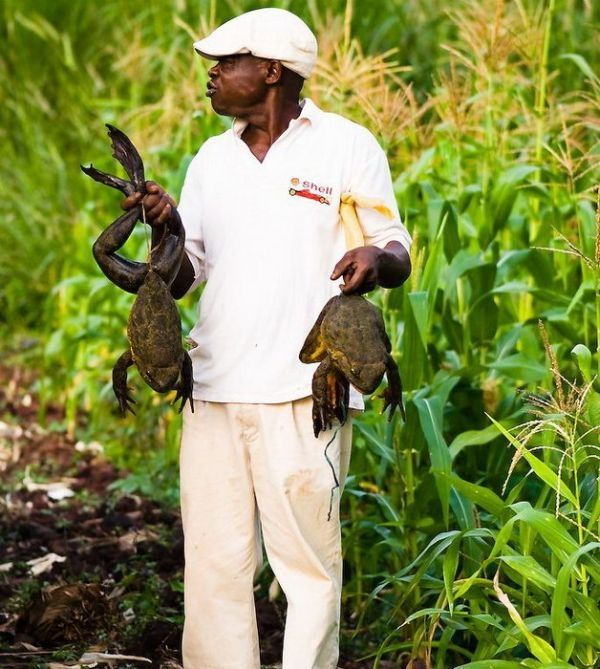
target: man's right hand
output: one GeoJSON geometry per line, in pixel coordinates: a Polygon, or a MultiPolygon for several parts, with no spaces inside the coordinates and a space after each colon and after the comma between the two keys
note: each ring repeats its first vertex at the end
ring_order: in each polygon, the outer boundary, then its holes
{"type": "Polygon", "coordinates": [[[121,204],[122,208],[127,211],[141,203],[144,206],[146,222],[152,226],[161,226],[170,222],[173,210],[176,208],[176,202],[161,186],[152,181],[147,181],[146,186],[147,194],[144,196],[138,192],[134,193],[123,200],[121,204]]]}

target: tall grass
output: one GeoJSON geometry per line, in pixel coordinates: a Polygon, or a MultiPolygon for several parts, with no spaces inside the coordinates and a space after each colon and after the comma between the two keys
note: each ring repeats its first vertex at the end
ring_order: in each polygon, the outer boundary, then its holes
{"type": "MultiPolygon", "coordinates": [[[[403,288],[372,294],[382,308],[406,389],[407,424],[382,422],[376,400],[356,423],[353,461],[344,504],[346,647],[380,662],[420,656],[436,667],[592,667],[598,661],[600,622],[592,604],[598,600],[598,389],[600,310],[598,296],[600,235],[594,206],[598,161],[598,54],[593,47],[599,8],[570,0],[458,1],[448,12],[429,2],[294,2],[273,3],[301,13],[318,30],[321,59],[306,91],[324,108],[340,112],[372,128],[387,149],[400,208],[413,237],[413,275],[403,288]]],[[[2,181],[0,330],[3,347],[15,352],[37,340],[19,356],[38,368],[41,398],[66,404],[66,429],[82,438],[103,441],[112,457],[138,471],[125,485],[175,501],[179,419],[163,400],[138,385],[139,417],[121,422],[113,412],[109,371],[125,342],[124,327],[131,298],[106,282],[90,256],[92,240],[119,213],[118,196],[89,182],[79,172],[79,162],[114,170],[102,124],[110,121],[130,134],[145,158],[148,174],[177,196],[188,161],[203,140],[228,125],[211,112],[203,95],[206,67],[191,51],[191,39],[237,12],[265,5],[260,2],[106,2],[102,4],[5,0],[0,28],[1,154],[2,181]]],[[[148,237],[140,226],[126,251],[143,259],[148,237]]],[[[181,303],[185,323],[191,325],[195,307],[192,300],[181,303]]]]}

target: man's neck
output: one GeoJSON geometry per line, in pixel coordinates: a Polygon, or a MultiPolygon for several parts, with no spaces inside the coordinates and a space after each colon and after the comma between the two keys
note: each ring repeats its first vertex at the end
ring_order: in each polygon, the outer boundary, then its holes
{"type": "Polygon", "coordinates": [[[283,99],[279,100],[274,96],[258,109],[251,111],[240,119],[247,122],[241,137],[261,163],[272,145],[287,129],[291,120],[300,116],[301,108],[298,100],[283,99]]]}

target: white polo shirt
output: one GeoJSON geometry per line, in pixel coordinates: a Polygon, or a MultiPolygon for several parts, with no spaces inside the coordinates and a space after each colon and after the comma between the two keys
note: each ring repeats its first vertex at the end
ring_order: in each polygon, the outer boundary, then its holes
{"type": "MultiPolygon", "coordinates": [[[[399,219],[386,156],[370,131],[336,114],[323,112],[308,99],[302,101],[302,112],[270,148],[261,164],[240,137],[246,124],[236,119],[231,129],[204,142],[187,171],[178,209],[186,231],[186,251],[196,274],[191,290],[206,280],[199,304],[199,319],[189,336],[198,345],[190,352],[194,369],[194,398],[213,402],[278,403],[310,396],[312,377],[317,364],[301,364],[298,353],[326,300],[339,293],[340,280],[330,281],[330,273],[346,251],[339,215],[340,195],[346,191],[383,200],[396,216],[390,221],[374,210],[357,209],[367,243],[383,247],[394,239],[409,249],[411,238],[399,219]]],[[[354,391],[350,405],[360,409],[363,399],[354,391]]]]}

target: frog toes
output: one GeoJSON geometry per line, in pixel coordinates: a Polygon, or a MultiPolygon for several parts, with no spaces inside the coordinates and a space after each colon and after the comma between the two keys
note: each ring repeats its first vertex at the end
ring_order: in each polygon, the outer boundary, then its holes
{"type": "Polygon", "coordinates": [[[130,403],[135,403],[135,400],[128,398],[119,399],[119,404],[121,412],[124,416],[128,411],[133,415],[137,415],[133,409],[130,405],[130,403]]]}

